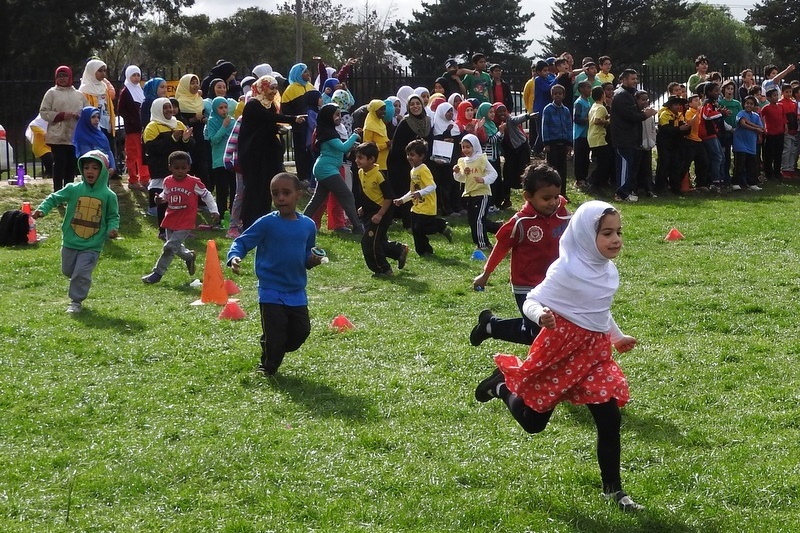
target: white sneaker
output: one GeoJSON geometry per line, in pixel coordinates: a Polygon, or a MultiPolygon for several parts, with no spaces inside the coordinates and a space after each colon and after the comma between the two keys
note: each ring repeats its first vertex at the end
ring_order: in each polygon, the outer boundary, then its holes
{"type": "Polygon", "coordinates": [[[638,202],[639,198],[634,194],[629,194],[624,200],[624,201],[631,202],[638,202]]]}
{"type": "Polygon", "coordinates": [[[735,184],[731,186],[731,190],[734,191],[738,191],[742,190],[742,187],[739,185],[735,184]]]}
{"type": "Polygon", "coordinates": [[[645,509],[644,505],[637,504],[625,491],[621,490],[613,493],[604,493],[603,496],[607,501],[615,502],[619,508],[621,510],[625,512],[637,512],[645,509]]]}
{"type": "Polygon", "coordinates": [[[66,310],[67,313],[76,314],[81,312],[82,310],[82,304],[79,302],[71,302],[67,309],[66,310]]]}
{"type": "Polygon", "coordinates": [[[757,185],[753,185],[746,187],[749,189],[747,190],[755,191],[759,191],[763,190],[762,188],[757,185]]]}

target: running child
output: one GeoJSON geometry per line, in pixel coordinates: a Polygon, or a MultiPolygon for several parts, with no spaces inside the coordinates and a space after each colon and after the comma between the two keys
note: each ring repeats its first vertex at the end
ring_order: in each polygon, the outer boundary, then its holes
{"type": "Polygon", "coordinates": [[[622,232],[619,212],[611,204],[590,200],[579,207],[571,219],[559,245],[559,258],[551,265],[543,282],[529,293],[522,310],[526,316],[543,328],[532,345],[524,362],[512,355],[496,354],[495,359],[498,369],[476,387],[475,398],[482,403],[496,397],[502,399],[517,422],[527,433],[538,433],[544,430],[557,405],[564,401],[589,407],[597,428],[597,456],[601,472],[603,496],[614,502],[625,512],[644,509],[623,490],[620,471],[620,410],[629,400],[628,381],[611,356],[613,345],[620,353],[630,350],[638,343],[635,338],[622,333],[613,318],[610,308],[619,283],[619,273],[612,261],[622,249],[622,232]]]}
{"type": "Polygon", "coordinates": [[[55,207],[66,203],[66,209],[62,225],[62,273],[70,279],[69,290],[70,303],[66,311],[73,314],[82,312],[82,304],[88,295],[92,281],[92,274],[107,239],[118,237],[119,211],[117,196],[108,186],[108,160],[104,153],[98,150],[93,150],[81,156],[77,162],[83,181],[67,183],[63,188],[47,196],[32,215],[35,220],[46,215],[55,207]]]}
{"type": "Polygon", "coordinates": [[[167,205],[162,226],[165,231],[166,240],[159,258],[151,273],[142,277],[142,281],[147,284],[154,284],[160,281],[176,255],[185,262],[189,274],[194,275],[196,267],[196,253],[186,248],[184,243],[195,226],[199,200],[205,202],[214,223],[219,222],[220,214],[213,196],[205,187],[200,178],[190,175],[191,158],[188,152],[176,151],[168,156],[168,167],[171,174],[163,180],[163,190],[158,196],[157,201],[167,205]]]}
{"type": "Polygon", "coordinates": [[[486,250],[490,248],[488,233],[495,234],[500,227],[500,223],[487,219],[488,208],[491,195],[490,185],[497,179],[498,174],[482,151],[480,142],[474,134],[466,134],[461,141],[461,149],[464,157],[459,158],[457,163],[453,168],[453,176],[456,181],[464,184],[463,196],[467,207],[467,214],[473,241],[479,249],[486,250]]]}
{"type": "Polygon", "coordinates": [[[321,264],[321,257],[311,252],[315,244],[316,226],[312,220],[297,211],[297,204],[302,194],[302,186],[297,176],[283,172],[273,177],[270,183],[271,199],[277,209],[259,218],[234,240],[227,256],[227,264],[235,274],[240,273],[242,260],[250,250],[256,249],[255,272],[258,278],[259,303],[262,332],[260,340],[262,353],[258,371],[266,376],[273,376],[280,366],[286,353],[297,350],[305,341],[310,333],[310,323],[306,290],[307,280],[307,270],[321,264]]]}
{"type": "Polygon", "coordinates": [[[496,241],[481,274],[473,280],[473,287],[479,290],[485,287],[491,275],[507,255],[511,252],[510,277],[512,292],[522,314],[522,318],[502,319],[497,317],[488,309],[481,310],[477,323],[470,334],[470,343],[477,347],[484,339],[493,338],[523,344],[529,347],[541,328],[529,319],[522,311],[527,294],[544,279],[548,267],[558,256],[558,243],[568,223],[570,216],[566,208],[566,199],[560,195],[562,179],[552,167],[543,164],[528,167],[523,177],[523,196],[525,203],[520,211],[503,224],[496,234],[496,241]]]}

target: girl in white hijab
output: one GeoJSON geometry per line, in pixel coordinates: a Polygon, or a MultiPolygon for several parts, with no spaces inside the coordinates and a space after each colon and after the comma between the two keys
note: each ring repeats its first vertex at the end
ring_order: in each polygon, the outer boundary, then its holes
{"type": "Polygon", "coordinates": [[[532,345],[524,362],[512,355],[499,354],[494,357],[498,369],[477,387],[475,397],[482,403],[498,396],[504,401],[512,415],[528,433],[537,433],[544,430],[556,406],[564,401],[589,407],[597,428],[597,455],[601,473],[604,497],[626,511],[636,511],[644,508],[623,492],[620,471],[620,408],[629,401],[628,381],[612,357],[612,345],[621,353],[636,346],[637,340],[622,333],[611,315],[610,307],[619,284],[619,274],[612,261],[620,252],[622,245],[620,214],[612,205],[599,201],[590,201],[581,205],[572,217],[559,245],[559,258],[549,267],[544,281],[530,292],[523,307],[525,315],[543,328],[532,345]]]}
{"type": "Polygon", "coordinates": [[[432,126],[434,136],[441,135],[448,135],[452,137],[456,137],[460,134],[460,130],[453,120],[454,110],[452,106],[448,103],[442,103],[437,108],[435,112],[432,126]],[[450,114],[448,119],[448,113],[450,114]]]}
{"type": "Polygon", "coordinates": [[[79,91],[85,95],[90,106],[100,109],[100,127],[106,135],[113,147],[113,138],[115,131],[115,113],[114,100],[116,92],[111,83],[106,80],[107,65],[99,59],[92,59],[87,62],[80,82],[79,91]]]}
{"type": "Polygon", "coordinates": [[[468,219],[474,244],[481,250],[488,250],[492,247],[487,233],[495,234],[501,226],[499,222],[488,220],[487,216],[491,198],[491,190],[490,186],[497,178],[498,174],[482,151],[481,144],[478,138],[472,134],[463,135],[460,145],[463,155],[453,168],[453,176],[456,181],[463,184],[462,200],[466,206],[468,219]]]}
{"type": "Polygon", "coordinates": [[[141,79],[141,71],[137,65],[131,65],[126,68],[124,86],[120,93],[118,101],[118,113],[123,118],[125,133],[125,166],[127,170],[129,189],[145,191],[149,180],[149,168],[143,163],[142,140],[143,129],[141,108],[145,98],[144,91],[140,83],[141,79]]]}
{"type": "Polygon", "coordinates": [[[407,112],[406,103],[407,105],[408,98],[414,94],[414,90],[412,87],[403,85],[399,88],[396,95],[401,104],[400,117],[404,116],[407,112]]]}

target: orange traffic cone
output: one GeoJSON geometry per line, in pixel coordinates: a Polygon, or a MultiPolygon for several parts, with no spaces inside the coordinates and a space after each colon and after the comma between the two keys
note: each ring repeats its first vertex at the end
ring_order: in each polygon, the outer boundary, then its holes
{"type": "Polygon", "coordinates": [[[354,326],[350,320],[344,315],[340,314],[333,319],[330,325],[330,328],[338,331],[339,332],[343,332],[354,328],[354,326]]]}
{"type": "Polygon", "coordinates": [[[30,202],[23,202],[21,208],[22,212],[28,215],[29,229],[27,238],[28,244],[33,244],[37,242],[38,238],[36,230],[36,225],[35,220],[32,216],[31,206],[30,202]]]}
{"type": "Polygon", "coordinates": [[[676,228],[672,228],[665,237],[665,239],[663,240],[670,241],[676,241],[684,238],[680,231],[679,232],[676,228]]]}
{"type": "Polygon", "coordinates": [[[232,296],[240,293],[240,289],[233,280],[224,280],[224,286],[226,293],[230,296],[232,296]]]}
{"type": "Polygon", "coordinates": [[[237,302],[231,301],[226,303],[224,307],[218,316],[218,319],[234,320],[238,320],[242,319],[246,317],[245,311],[241,309],[237,302]]]}
{"type": "Polygon", "coordinates": [[[218,255],[216,244],[214,240],[207,240],[207,246],[206,259],[204,269],[201,299],[202,303],[214,303],[220,305],[225,305],[228,301],[228,295],[225,289],[221,265],[218,255]]]}
{"type": "Polygon", "coordinates": [[[689,173],[687,172],[684,176],[682,181],[681,188],[681,192],[690,192],[694,190],[691,185],[691,182],[689,177],[689,173]]]}

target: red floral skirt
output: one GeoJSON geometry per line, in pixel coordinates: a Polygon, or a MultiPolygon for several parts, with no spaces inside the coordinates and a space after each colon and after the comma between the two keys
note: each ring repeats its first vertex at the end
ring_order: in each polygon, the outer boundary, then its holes
{"type": "Polygon", "coordinates": [[[604,403],[615,397],[620,408],[629,401],[629,389],[627,380],[621,369],[612,358],[612,348],[609,334],[586,330],[557,315],[557,329],[542,329],[531,346],[526,360],[522,361],[515,355],[498,354],[493,358],[505,377],[506,384],[510,391],[520,396],[529,407],[538,412],[551,411],[559,402],[568,401],[577,405],[604,403]]]}

